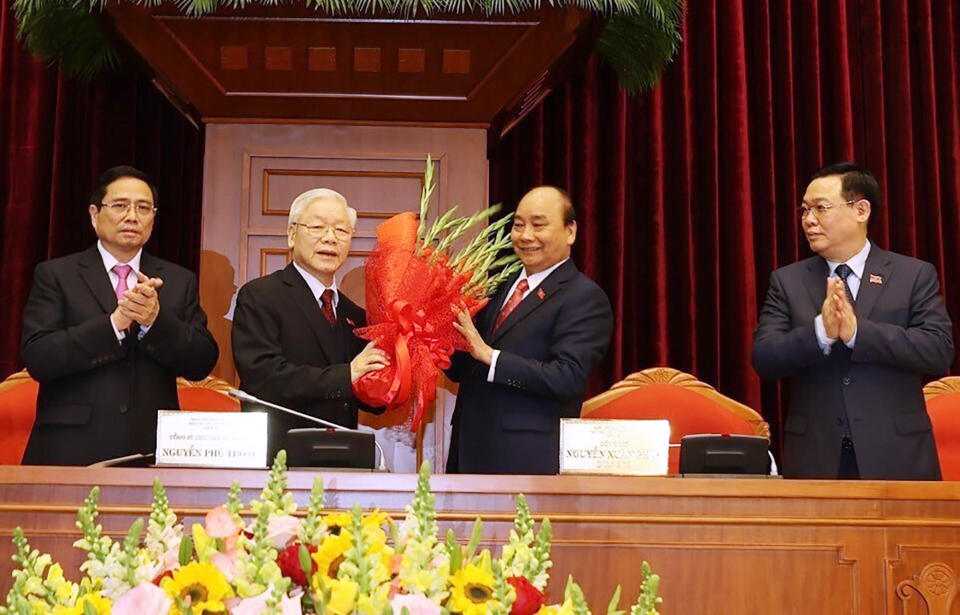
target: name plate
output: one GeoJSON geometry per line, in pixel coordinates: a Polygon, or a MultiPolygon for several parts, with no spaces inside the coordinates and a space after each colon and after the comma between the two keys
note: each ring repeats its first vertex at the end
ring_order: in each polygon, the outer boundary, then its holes
{"type": "Polygon", "coordinates": [[[668,471],[668,458],[670,431],[669,420],[562,419],[560,434],[560,474],[653,475],[666,475],[668,471]]]}
{"type": "Polygon", "coordinates": [[[263,412],[197,412],[160,410],[158,414],[156,460],[157,466],[176,466],[234,468],[265,468],[267,464],[267,414],[263,412]]]}

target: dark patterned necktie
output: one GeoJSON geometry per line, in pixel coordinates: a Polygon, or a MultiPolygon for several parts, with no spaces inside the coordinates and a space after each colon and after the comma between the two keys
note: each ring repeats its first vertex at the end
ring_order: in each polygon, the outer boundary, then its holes
{"type": "Polygon", "coordinates": [[[321,295],[320,300],[321,306],[321,310],[326,319],[331,326],[334,326],[336,322],[336,316],[333,307],[334,292],[330,289],[325,289],[321,295]]]}
{"type": "Polygon", "coordinates": [[[845,290],[847,298],[851,305],[853,305],[855,301],[854,297],[848,284],[847,279],[853,272],[851,267],[844,263],[837,266],[834,273],[843,280],[845,290]]]}

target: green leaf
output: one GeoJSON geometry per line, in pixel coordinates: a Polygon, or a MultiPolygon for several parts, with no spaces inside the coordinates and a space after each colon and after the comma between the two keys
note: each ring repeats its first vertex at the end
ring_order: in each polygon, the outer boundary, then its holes
{"type": "Polygon", "coordinates": [[[184,535],[181,539],[178,555],[178,560],[181,566],[186,566],[191,560],[194,548],[193,540],[190,536],[184,535]]]}
{"type": "Polygon", "coordinates": [[[311,575],[312,577],[313,562],[308,549],[304,544],[300,544],[298,552],[298,555],[301,568],[305,575],[309,584],[311,575]]]}
{"type": "Polygon", "coordinates": [[[608,605],[607,610],[607,615],[624,615],[625,611],[618,609],[621,596],[622,587],[618,584],[614,593],[608,605]]]}
{"type": "Polygon", "coordinates": [[[461,567],[462,561],[462,551],[454,533],[453,529],[448,529],[446,540],[446,545],[449,557],[449,574],[452,575],[456,573],[461,567]]]}

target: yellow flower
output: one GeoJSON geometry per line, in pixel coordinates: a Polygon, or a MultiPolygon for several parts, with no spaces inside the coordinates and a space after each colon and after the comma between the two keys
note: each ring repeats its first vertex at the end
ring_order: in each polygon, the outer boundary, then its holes
{"type": "Polygon", "coordinates": [[[352,522],[352,517],[350,513],[346,512],[340,513],[331,513],[324,515],[323,520],[330,532],[335,534],[341,529],[348,528],[352,522]]]}
{"type": "MultiPolygon", "coordinates": [[[[340,530],[349,528],[352,524],[352,515],[349,511],[339,513],[329,513],[323,517],[323,521],[331,533],[336,534],[340,530]]],[[[362,524],[365,530],[370,530],[378,528],[386,523],[389,518],[387,513],[381,512],[377,509],[362,518],[362,524]]]]}
{"type": "Polygon", "coordinates": [[[322,592],[324,585],[330,592],[330,596],[323,615],[346,615],[352,612],[359,592],[359,587],[357,583],[348,579],[341,580],[335,579],[320,580],[314,585],[318,593],[322,592]]]}
{"type": "Polygon", "coordinates": [[[319,548],[311,556],[317,566],[317,574],[329,579],[336,579],[340,565],[344,558],[345,554],[353,545],[352,535],[347,529],[342,529],[338,535],[329,534],[325,536],[319,548]]]}
{"type": "Polygon", "coordinates": [[[78,599],[73,607],[56,606],[53,611],[53,615],[85,615],[85,604],[89,604],[97,615],[110,615],[112,606],[111,601],[103,596],[98,592],[90,594],[85,594],[78,599]]]}
{"type": "Polygon", "coordinates": [[[473,564],[469,564],[465,567],[460,569],[450,578],[451,586],[451,595],[449,605],[451,611],[465,615],[484,615],[490,611],[491,607],[499,606],[499,602],[493,597],[495,578],[491,573],[473,564]]]}
{"type": "Polygon", "coordinates": [[[535,615],[573,615],[574,613],[572,601],[568,598],[561,606],[553,605],[548,606],[546,605],[542,606],[535,615]]]}
{"type": "MultiPolygon", "coordinates": [[[[229,584],[221,572],[214,565],[203,563],[191,562],[185,566],[173,572],[173,578],[164,578],[161,582],[161,586],[174,601],[178,598],[188,605],[193,615],[209,615],[215,613],[226,613],[226,608],[222,600],[231,596],[232,592],[229,584]]],[[[178,615],[179,611],[175,604],[171,609],[171,615],[178,615]]]]}

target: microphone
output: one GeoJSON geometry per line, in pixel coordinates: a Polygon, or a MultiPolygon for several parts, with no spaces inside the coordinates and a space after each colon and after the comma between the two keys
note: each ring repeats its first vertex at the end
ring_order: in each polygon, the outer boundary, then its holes
{"type": "MultiPolygon", "coordinates": [[[[337,430],[342,431],[362,433],[360,430],[350,428],[300,412],[291,409],[259,398],[239,389],[231,388],[227,391],[230,396],[242,402],[258,404],[266,406],[296,417],[337,430]]],[[[378,471],[390,471],[386,468],[384,451],[374,435],[374,442],[380,458],[378,466],[378,471]]]]}
{"type": "Polygon", "coordinates": [[[94,468],[111,467],[132,461],[154,457],[154,453],[135,453],[129,455],[108,459],[90,464],[85,467],[94,468]]]}

